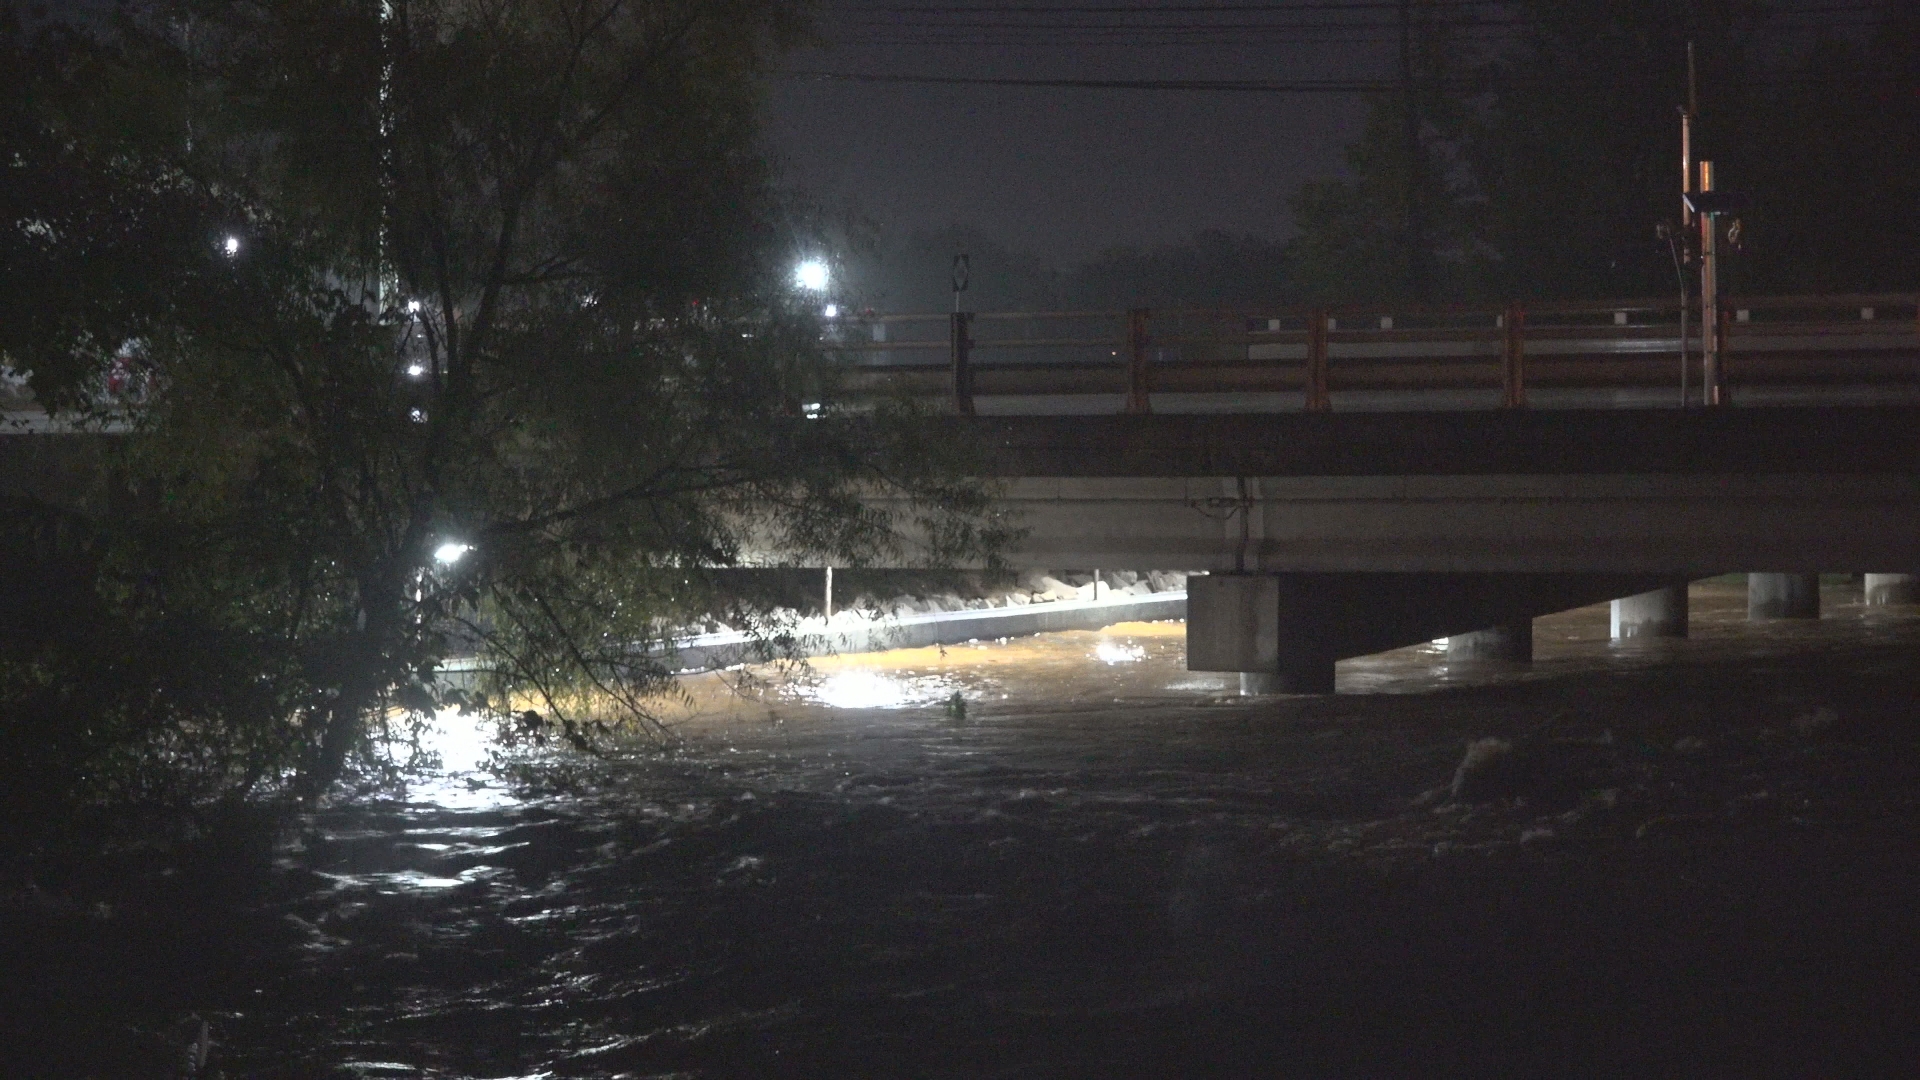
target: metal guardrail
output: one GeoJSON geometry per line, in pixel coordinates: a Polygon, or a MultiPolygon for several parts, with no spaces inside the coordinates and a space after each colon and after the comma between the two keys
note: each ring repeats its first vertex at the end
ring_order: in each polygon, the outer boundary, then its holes
{"type": "MultiPolygon", "coordinates": [[[[853,396],[949,397],[960,414],[974,413],[976,398],[998,396],[1120,395],[1126,413],[1149,413],[1155,394],[1299,394],[1306,410],[1329,410],[1335,393],[1350,391],[1418,392],[1484,390],[1508,408],[1526,407],[1532,390],[1674,389],[1673,404],[1698,403],[1702,343],[1696,326],[1683,345],[1678,300],[1623,300],[1610,302],[1488,306],[1370,306],[931,314],[840,317],[828,323],[828,348],[839,360],[840,389],[853,396]]],[[[1920,393],[1920,294],[1739,297],[1723,305],[1730,355],[1723,377],[1729,394],[1756,387],[1896,387],[1920,393]]]]}

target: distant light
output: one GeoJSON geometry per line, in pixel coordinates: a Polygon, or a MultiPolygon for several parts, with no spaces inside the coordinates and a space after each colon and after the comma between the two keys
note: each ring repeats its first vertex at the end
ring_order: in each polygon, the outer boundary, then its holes
{"type": "Polygon", "coordinates": [[[408,314],[418,314],[422,306],[420,300],[414,299],[407,302],[404,308],[408,314]]]}
{"type": "Polygon", "coordinates": [[[410,409],[409,417],[412,422],[419,423],[423,423],[427,421],[427,414],[423,409],[417,407],[410,409]]]}
{"type": "Polygon", "coordinates": [[[822,412],[822,403],[814,402],[816,403],[803,403],[802,408],[803,416],[808,419],[818,419],[822,412]]]}
{"type": "Polygon", "coordinates": [[[433,553],[434,560],[444,565],[451,565],[459,561],[472,548],[468,544],[450,541],[440,545],[433,553]]]}
{"type": "Polygon", "coordinates": [[[837,318],[839,314],[839,307],[835,304],[827,304],[823,310],[823,316],[829,319],[837,318]]]}
{"type": "Polygon", "coordinates": [[[800,288],[816,292],[825,291],[830,284],[830,272],[826,263],[819,260],[808,260],[799,264],[795,270],[795,282],[800,288]]]}
{"type": "Polygon", "coordinates": [[[405,369],[408,376],[418,378],[424,375],[426,370],[422,365],[416,363],[410,365],[405,369]]]}
{"type": "Polygon", "coordinates": [[[229,235],[224,238],[221,247],[225,255],[229,257],[237,256],[241,248],[241,241],[236,235],[229,235]]]}

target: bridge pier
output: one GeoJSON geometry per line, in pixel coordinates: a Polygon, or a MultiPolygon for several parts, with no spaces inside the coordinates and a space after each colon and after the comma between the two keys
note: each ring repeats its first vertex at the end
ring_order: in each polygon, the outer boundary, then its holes
{"type": "Polygon", "coordinates": [[[1872,606],[1896,604],[1920,604],[1920,574],[1866,573],[1864,585],[1864,602],[1872,606]]]}
{"type": "Polygon", "coordinates": [[[1640,637],[1663,637],[1684,638],[1688,636],[1689,611],[1687,585],[1681,584],[1612,600],[1610,606],[1610,637],[1616,641],[1640,637]]]}
{"type": "Polygon", "coordinates": [[[1446,651],[1450,660],[1496,660],[1529,663],[1533,660],[1533,630],[1531,618],[1504,623],[1464,634],[1449,635],[1446,640],[1446,651]]]}
{"type": "Polygon", "coordinates": [[[1334,658],[1323,589],[1316,588],[1324,575],[1290,574],[1214,574],[1189,577],[1187,632],[1190,669],[1239,672],[1241,694],[1302,693],[1332,693],[1334,688],[1334,658]]]}
{"type": "Polygon", "coordinates": [[[1668,577],[1609,574],[1401,572],[1245,572],[1196,575],[1188,577],[1187,657],[1189,670],[1239,673],[1243,693],[1331,693],[1336,661],[1449,636],[1453,656],[1530,660],[1533,617],[1647,589],[1668,577]]]}
{"type": "Polygon", "coordinates": [[[1748,573],[1748,619],[1754,621],[1776,619],[1818,619],[1820,614],[1819,575],[1799,573],[1748,573]]]}

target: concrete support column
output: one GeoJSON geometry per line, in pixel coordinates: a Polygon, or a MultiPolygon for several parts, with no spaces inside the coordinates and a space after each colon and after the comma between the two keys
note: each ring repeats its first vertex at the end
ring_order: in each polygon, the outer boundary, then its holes
{"type": "Polygon", "coordinates": [[[1641,637],[1661,637],[1684,638],[1688,636],[1688,593],[1686,585],[1677,585],[1610,601],[1610,637],[1615,641],[1641,637]]]}
{"type": "Polygon", "coordinates": [[[1500,624],[1477,631],[1447,637],[1446,649],[1449,659],[1499,660],[1521,662],[1531,662],[1533,658],[1533,636],[1531,618],[1500,624]]]}
{"type": "Polygon", "coordinates": [[[1753,620],[1782,619],[1818,619],[1819,613],[1819,574],[1789,573],[1748,573],[1748,619],[1753,620]]]}
{"type": "Polygon", "coordinates": [[[1189,670],[1236,673],[1244,693],[1332,693],[1336,660],[1427,641],[1464,626],[1488,629],[1449,637],[1451,655],[1526,661],[1532,657],[1532,617],[1670,584],[1673,578],[1653,575],[1585,574],[1497,574],[1401,572],[1256,572],[1195,575],[1187,581],[1187,665],[1189,670]]]}
{"type": "Polygon", "coordinates": [[[1265,672],[1244,672],[1239,672],[1239,692],[1241,696],[1257,696],[1281,693],[1279,676],[1275,673],[1265,672]]]}
{"type": "Polygon", "coordinates": [[[1864,600],[1867,605],[1920,604],[1920,574],[1865,573],[1864,600]]]}
{"type": "Polygon", "coordinates": [[[1302,575],[1244,574],[1213,574],[1189,578],[1187,634],[1189,669],[1239,672],[1242,694],[1295,693],[1333,693],[1334,685],[1333,630],[1328,606],[1302,575]]]}

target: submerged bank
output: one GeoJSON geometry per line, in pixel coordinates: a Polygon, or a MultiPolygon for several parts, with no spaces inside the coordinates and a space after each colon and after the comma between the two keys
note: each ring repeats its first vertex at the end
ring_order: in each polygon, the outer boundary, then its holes
{"type": "Polygon", "coordinates": [[[720,674],[693,677],[674,752],[554,763],[511,784],[478,775],[447,776],[405,801],[337,807],[304,820],[246,910],[120,931],[109,918],[56,953],[12,941],[8,1044],[34,1048],[21,1075],[141,1075],[106,1049],[162,1046],[188,1013],[207,1019],[226,1076],[506,1076],[1900,1075],[1920,1050],[1920,863],[1912,858],[1920,819],[1920,621],[1912,610],[1867,612],[1835,594],[1818,624],[1745,624],[1735,590],[1702,588],[1692,640],[1609,645],[1603,608],[1540,620],[1535,666],[1459,665],[1419,648],[1343,663],[1339,698],[1237,699],[1222,676],[1185,672],[1177,623],[818,661],[806,679],[755,683],[720,674]],[[1513,768],[1486,790],[1448,791],[1469,742],[1505,739],[1513,768]]]}

